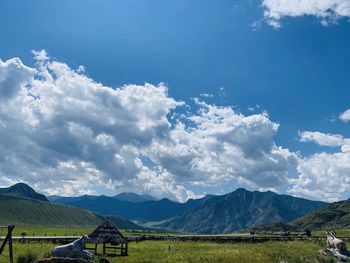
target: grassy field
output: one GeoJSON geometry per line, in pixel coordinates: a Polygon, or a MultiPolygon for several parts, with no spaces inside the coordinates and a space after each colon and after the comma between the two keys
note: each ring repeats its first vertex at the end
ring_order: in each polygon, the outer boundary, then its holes
{"type": "MultiPolygon", "coordinates": [[[[114,257],[108,258],[113,262],[137,263],[170,262],[207,263],[226,262],[232,263],[236,262],[243,263],[247,262],[278,263],[284,260],[290,263],[305,262],[314,262],[316,253],[321,247],[321,243],[309,242],[272,242],[257,244],[248,244],[244,243],[236,244],[222,244],[198,242],[190,242],[144,241],[146,242],[132,243],[129,244],[129,256],[125,257],[114,257]]],[[[49,243],[19,243],[14,243],[15,262],[19,255],[23,255],[30,251],[40,258],[48,255],[55,244],[49,243]]],[[[0,256],[0,262],[8,263],[8,255],[0,256]]]]}
{"type": "MultiPolygon", "coordinates": [[[[61,236],[76,236],[74,235],[80,236],[84,234],[86,235],[91,233],[95,228],[95,227],[74,228],[68,227],[58,227],[52,228],[44,227],[46,228],[38,227],[37,227],[15,226],[13,233],[13,236],[19,236],[22,234],[21,233],[25,232],[27,236],[56,236],[54,235],[61,236]]],[[[0,231],[0,236],[5,236],[7,232],[7,230],[3,229],[1,233],[0,231]]]]}
{"type": "MultiPolygon", "coordinates": [[[[269,263],[286,261],[290,263],[295,262],[315,262],[315,255],[320,248],[325,246],[324,242],[303,241],[283,242],[271,242],[256,244],[243,243],[229,244],[224,244],[200,242],[158,241],[145,241],[137,243],[133,242],[129,244],[129,257],[110,257],[111,262],[139,263],[168,262],[204,262],[213,263],[220,262],[224,263],[229,262],[239,262],[243,263],[248,262],[269,262],[269,263]]],[[[29,227],[16,227],[14,231],[14,236],[19,236],[22,232],[26,232],[28,236],[45,236],[43,235],[51,236],[78,235],[91,233],[94,228],[51,228],[29,227]]],[[[24,243],[14,242],[15,263],[19,255],[24,255],[30,252],[39,258],[46,257],[57,244],[49,243],[24,243]]],[[[350,230],[341,230],[336,232],[340,236],[350,236],[350,230]]],[[[7,249],[4,256],[0,256],[0,262],[4,263],[8,262],[7,249]]],[[[123,230],[124,234],[128,235],[137,233],[142,235],[143,231],[127,231],[123,230]]],[[[324,236],[323,232],[314,232],[313,235],[324,236]]],[[[6,231],[2,230],[1,236],[4,236],[6,231]]]]}
{"type": "MultiPolygon", "coordinates": [[[[79,228],[65,227],[55,227],[51,228],[47,227],[42,227],[20,226],[16,226],[13,231],[13,236],[20,236],[24,231],[27,236],[74,236],[89,235],[97,227],[83,227],[79,228]]],[[[141,235],[145,234],[160,235],[166,235],[173,234],[175,233],[156,232],[141,230],[129,230],[119,229],[125,235],[141,235]]],[[[0,229],[0,237],[4,237],[7,233],[7,229],[0,229]]]]}

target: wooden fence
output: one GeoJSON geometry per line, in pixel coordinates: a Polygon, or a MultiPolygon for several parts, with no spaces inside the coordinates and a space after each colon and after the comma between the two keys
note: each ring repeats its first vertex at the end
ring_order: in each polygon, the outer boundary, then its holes
{"type": "MultiPolygon", "coordinates": [[[[139,242],[148,240],[159,241],[177,241],[200,242],[205,242],[228,243],[238,243],[240,242],[253,243],[269,242],[273,241],[277,242],[290,241],[323,241],[326,239],[322,237],[289,236],[270,236],[248,235],[165,235],[161,236],[157,235],[135,235],[131,236],[127,236],[128,242],[139,242]]],[[[20,242],[45,242],[64,243],[68,243],[75,240],[80,237],[78,236],[29,236],[21,237],[17,236],[18,237],[12,237],[12,240],[20,242]]],[[[350,238],[342,238],[344,241],[349,242],[350,238]]],[[[0,240],[4,240],[6,237],[0,237],[0,240]]]]}

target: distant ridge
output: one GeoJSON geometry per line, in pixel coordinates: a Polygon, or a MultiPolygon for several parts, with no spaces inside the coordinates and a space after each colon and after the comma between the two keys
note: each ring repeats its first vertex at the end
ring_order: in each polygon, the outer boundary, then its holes
{"type": "Polygon", "coordinates": [[[61,204],[67,204],[71,202],[74,202],[85,199],[90,199],[92,200],[97,198],[100,196],[86,195],[81,195],[83,196],[74,197],[56,196],[48,196],[48,199],[53,202],[61,204]]]}
{"type": "Polygon", "coordinates": [[[37,192],[28,185],[24,183],[18,183],[14,185],[6,188],[0,188],[0,194],[5,195],[10,195],[14,196],[23,197],[36,200],[47,202],[49,201],[46,197],[45,195],[37,193],[37,192]]]}
{"type": "Polygon", "coordinates": [[[124,192],[114,196],[114,198],[115,198],[122,201],[134,202],[135,203],[147,201],[155,201],[157,200],[155,197],[145,194],[140,195],[135,193],[129,192],[124,192]]]}
{"type": "MultiPolygon", "coordinates": [[[[135,193],[129,192],[124,192],[109,198],[113,198],[122,201],[136,203],[148,201],[154,201],[158,200],[158,199],[152,196],[144,194],[140,195],[135,193]]],[[[58,203],[62,204],[66,204],[71,202],[75,202],[84,199],[88,199],[92,200],[97,198],[100,197],[107,197],[109,196],[102,195],[98,196],[90,195],[85,195],[73,197],[68,197],[56,195],[52,195],[47,197],[49,200],[58,203]]]]}
{"type": "Polygon", "coordinates": [[[199,205],[212,196],[208,195],[200,199],[195,200],[191,199],[184,203],[175,202],[165,198],[155,201],[151,200],[149,201],[137,202],[123,201],[113,197],[103,196],[93,197],[89,196],[85,196],[70,198],[69,197],[56,199],[55,202],[73,206],[75,206],[91,210],[104,215],[118,215],[131,220],[136,220],[142,222],[158,221],[179,215],[192,208],[199,205]]]}

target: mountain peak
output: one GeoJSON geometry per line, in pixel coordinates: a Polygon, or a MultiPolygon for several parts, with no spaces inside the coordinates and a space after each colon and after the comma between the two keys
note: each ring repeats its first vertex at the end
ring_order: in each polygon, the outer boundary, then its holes
{"type": "Polygon", "coordinates": [[[45,201],[48,202],[48,199],[43,195],[38,193],[32,188],[28,185],[24,183],[20,182],[22,183],[17,183],[9,187],[5,188],[0,188],[0,194],[17,196],[26,198],[33,199],[41,201],[45,201]]]}
{"type": "Polygon", "coordinates": [[[281,195],[271,192],[249,191],[243,188],[240,188],[228,194],[211,198],[205,201],[200,205],[159,225],[161,227],[185,232],[208,233],[227,233],[242,229],[270,223],[278,221],[285,223],[289,222],[308,213],[319,209],[327,205],[326,203],[297,198],[296,197],[281,195]]]}
{"type": "Polygon", "coordinates": [[[238,188],[233,192],[251,192],[247,190],[248,189],[242,188],[238,188]]]}

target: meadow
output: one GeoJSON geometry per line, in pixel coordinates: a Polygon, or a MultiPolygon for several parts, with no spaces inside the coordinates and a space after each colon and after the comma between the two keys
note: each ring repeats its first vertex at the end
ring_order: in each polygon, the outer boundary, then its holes
{"type": "MultiPolygon", "coordinates": [[[[194,242],[168,241],[143,241],[138,243],[134,242],[129,242],[129,256],[125,257],[109,257],[108,259],[114,263],[118,262],[133,263],[179,262],[218,263],[250,262],[273,263],[287,262],[291,263],[308,262],[315,262],[317,251],[325,246],[325,241],[299,241],[277,242],[253,243],[236,243],[232,244],[228,243],[194,242]]],[[[48,236],[66,236],[88,234],[92,232],[93,228],[63,228],[32,227],[20,226],[15,228],[14,232],[14,236],[19,236],[23,231],[29,236],[43,236],[46,234],[48,236]]],[[[15,263],[20,255],[28,255],[29,252],[39,259],[48,256],[50,252],[57,244],[46,242],[41,243],[37,242],[14,242],[13,246],[15,263]]],[[[8,248],[6,248],[4,255],[0,256],[0,262],[5,263],[9,262],[8,255],[8,248]]],[[[142,234],[142,231],[125,231],[124,229],[123,233],[127,235],[136,234],[142,234]]],[[[339,234],[348,235],[349,231],[340,231],[339,234]]],[[[314,235],[324,236],[322,232],[318,232],[314,235]]],[[[98,262],[98,256],[94,259],[98,262]]],[[[2,237],[5,234],[3,230],[2,237]]]]}
{"type": "MultiPolygon", "coordinates": [[[[114,263],[118,262],[133,263],[173,262],[204,263],[232,263],[237,262],[241,263],[250,262],[273,263],[287,262],[291,263],[308,262],[315,262],[315,258],[318,250],[322,247],[322,243],[309,241],[273,242],[254,244],[245,243],[225,244],[198,242],[161,241],[145,241],[141,242],[131,242],[129,245],[129,256],[125,257],[109,257],[108,259],[114,263]]],[[[14,255],[15,263],[20,255],[25,255],[30,252],[40,259],[50,254],[50,250],[58,244],[48,243],[24,243],[14,242],[14,255]]],[[[0,256],[0,262],[8,262],[7,250],[4,256],[0,256]]],[[[96,262],[99,258],[95,258],[96,262]]]]}

